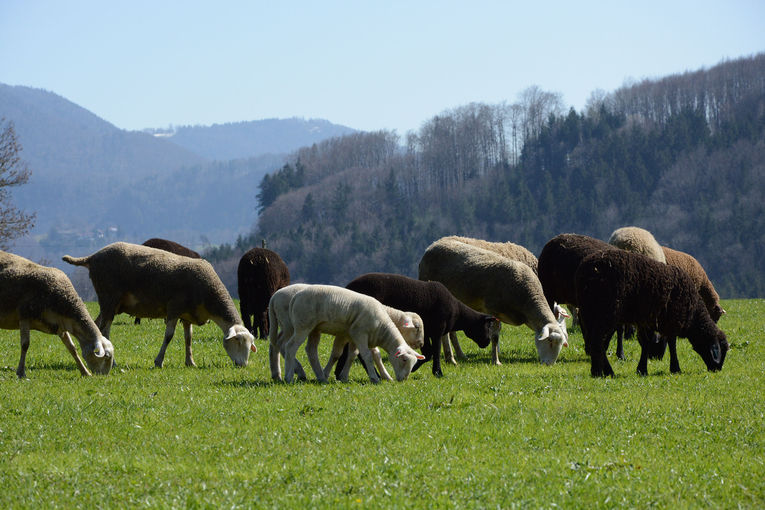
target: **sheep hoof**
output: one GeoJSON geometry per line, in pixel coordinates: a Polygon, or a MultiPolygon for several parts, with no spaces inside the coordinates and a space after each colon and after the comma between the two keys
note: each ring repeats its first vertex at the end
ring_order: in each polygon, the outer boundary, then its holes
{"type": "Polygon", "coordinates": [[[163,366],[163,361],[155,360],[154,364],[155,366],[155,368],[162,368],[163,366]]]}
{"type": "Polygon", "coordinates": [[[186,360],[186,366],[188,367],[192,367],[196,368],[196,365],[192,358],[191,360],[186,360]]]}
{"type": "Polygon", "coordinates": [[[449,363],[455,366],[459,365],[458,364],[458,363],[454,358],[450,358],[452,359],[445,360],[449,363]]]}
{"type": "Polygon", "coordinates": [[[492,363],[496,366],[499,366],[503,364],[498,360],[497,360],[492,363]]]}

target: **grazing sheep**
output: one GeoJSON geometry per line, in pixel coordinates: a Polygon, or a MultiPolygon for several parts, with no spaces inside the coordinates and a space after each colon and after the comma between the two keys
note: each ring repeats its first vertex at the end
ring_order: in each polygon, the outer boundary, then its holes
{"type": "Polygon", "coordinates": [[[96,322],[107,339],[115,314],[124,313],[137,317],[165,318],[166,326],[163,344],[155,360],[155,367],[162,367],[166,349],[174,334],[178,319],[183,324],[186,348],[186,366],[195,366],[192,354],[192,324],[202,325],[209,320],[214,321],[224,333],[223,345],[228,355],[237,366],[247,366],[250,349],[255,353],[254,338],[243,325],[230,296],[212,267],[207,261],[180,256],[161,250],[140,245],[118,242],[109,245],[86,257],[77,258],[65,255],[62,260],[74,265],[87,267],[97,295],[101,312],[96,322]]]}
{"type": "Polygon", "coordinates": [[[401,381],[407,378],[417,360],[424,358],[408,346],[381,303],[373,298],[339,287],[324,285],[312,285],[297,293],[290,302],[289,315],[293,332],[285,347],[285,380],[291,383],[295,368],[295,355],[297,350],[309,334],[317,329],[324,333],[335,335],[348,335],[355,345],[366,364],[368,374],[371,381],[377,383],[380,379],[373,369],[371,347],[381,347],[388,352],[397,380],[401,381]]]}
{"type": "MultiPolygon", "coordinates": [[[[687,253],[662,246],[667,264],[682,269],[692,278],[701,297],[713,321],[717,323],[722,315],[726,313],[719,302],[719,296],[700,263],[694,257],[687,253]]],[[[673,374],[681,372],[676,350],[676,337],[672,336],[665,339],[669,347],[670,357],[670,370],[673,374]]]]}
{"type": "MultiPolygon", "coordinates": [[[[141,244],[145,246],[163,250],[175,254],[198,259],[202,258],[200,254],[176,242],[160,238],[150,238],[141,244]]],[[[137,317],[133,323],[139,326],[141,319],[137,317]]]]}
{"type": "MultiPolygon", "coordinates": [[[[402,311],[389,306],[383,305],[388,315],[408,345],[415,349],[424,347],[424,327],[422,318],[416,313],[409,311],[402,311]]],[[[359,351],[354,347],[351,351],[352,341],[348,335],[336,335],[329,360],[324,369],[322,380],[326,381],[335,363],[342,359],[342,363],[338,363],[335,373],[337,380],[345,382],[348,380],[350,368],[359,351]]],[[[389,381],[393,380],[383,365],[378,348],[374,346],[371,350],[376,369],[381,378],[389,381]]],[[[306,349],[309,358],[318,361],[318,345],[319,335],[313,335],[308,338],[306,349]]],[[[418,363],[422,362],[418,358],[418,363]]]]}
{"type": "MultiPolygon", "coordinates": [[[[547,303],[539,280],[529,266],[484,249],[451,240],[438,240],[427,248],[419,264],[419,279],[441,281],[454,296],[468,306],[478,311],[489,314],[508,324],[514,325],[527,324],[535,333],[535,342],[540,361],[546,364],[552,364],[556,361],[562,346],[567,345],[567,335],[560,327],[547,303]]],[[[498,342],[492,341],[492,355],[494,364],[499,364],[498,342]]]]}
{"type": "MultiPolygon", "coordinates": [[[[605,250],[586,257],[576,270],[575,281],[583,335],[591,357],[591,375],[596,376],[612,376],[614,373],[606,357],[606,346],[618,324],[635,324],[640,328],[655,330],[664,335],[686,337],[711,371],[721,370],[728,347],[727,339],[711,318],[691,278],[681,269],[658,262],[642,255],[620,250],[605,250]]],[[[642,375],[647,374],[647,350],[643,348],[636,372],[642,375]]]]}
{"type": "MultiPolygon", "coordinates": [[[[491,251],[510,259],[527,264],[537,275],[538,271],[538,260],[534,254],[524,247],[510,242],[492,242],[479,239],[457,236],[450,236],[441,238],[445,240],[451,240],[464,243],[491,251]]],[[[452,344],[458,358],[466,359],[454,331],[451,331],[448,336],[443,338],[444,354],[446,361],[456,365],[456,361],[451,348],[452,344]]],[[[570,316],[566,310],[556,303],[552,306],[552,310],[559,324],[567,336],[566,318],[570,316]]]]}
{"type": "Polygon", "coordinates": [[[92,375],[76,351],[70,333],[77,337],[85,362],[93,373],[108,374],[114,362],[114,350],[112,344],[101,334],[67,276],[60,270],[39,265],[17,255],[0,251],[0,328],[20,330],[21,354],[16,373],[19,378],[26,378],[25,361],[30,339],[30,329],[58,335],[73,358],[83,377],[92,375]]]}
{"type": "MultiPolygon", "coordinates": [[[[269,322],[271,326],[269,333],[270,348],[269,353],[269,361],[272,379],[276,381],[282,381],[280,361],[280,355],[283,355],[286,342],[292,335],[293,329],[289,316],[289,304],[293,296],[310,285],[307,284],[292,284],[276,291],[269,302],[269,322]]],[[[325,381],[328,377],[330,368],[334,364],[348,342],[348,338],[338,334],[333,345],[333,353],[327,366],[319,372],[318,347],[321,331],[315,330],[309,335],[306,349],[309,360],[318,380],[325,381]]],[[[387,311],[404,338],[409,345],[422,345],[422,320],[415,314],[407,314],[386,306],[387,311]]],[[[371,350],[375,364],[382,377],[387,380],[392,380],[384,366],[378,349],[376,347],[371,350]]],[[[301,364],[295,359],[296,376],[300,379],[305,381],[306,377],[301,364]]],[[[347,380],[347,372],[344,379],[338,376],[339,380],[347,380]]]]}
{"type": "Polygon", "coordinates": [[[286,264],[277,253],[265,248],[252,248],[241,257],[237,270],[238,290],[241,315],[245,326],[252,334],[262,338],[267,338],[269,330],[268,317],[268,304],[271,297],[277,290],[290,284],[290,275],[286,264]]]}
{"type": "MultiPolygon", "coordinates": [[[[461,330],[481,348],[486,347],[492,340],[497,342],[501,325],[496,318],[475,311],[456,299],[442,283],[435,281],[422,281],[400,275],[381,273],[369,273],[354,279],[345,288],[374,297],[384,304],[402,310],[416,312],[423,319],[425,342],[423,349],[425,359],[415,365],[414,371],[429,360],[433,360],[432,374],[441,377],[440,354],[441,339],[451,331],[461,330]]],[[[340,363],[338,370],[345,364],[340,363]]]]}

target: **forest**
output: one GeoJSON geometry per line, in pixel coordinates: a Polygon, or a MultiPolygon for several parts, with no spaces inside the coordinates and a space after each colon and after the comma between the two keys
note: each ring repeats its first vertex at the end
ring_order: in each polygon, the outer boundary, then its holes
{"type": "Polygon", "coordinates": [[[765,53],[723,62],[711,68],[627,84],[612,92],[594,91],[582,112],[565,108],[560,95],[530,86],[512,104],[473,103],[442,112],[402,138],[395,132],[356,133],[318,143],[294,152],[282,168],[264,177],[257,187],[258,220],[251,233],[206,253],[230,289],[235,289],[236,264],[244,251],[264,241],[288,263],[293,281],[344,284],[363,272],[380,271],[416,276],[418,260],[428,245],[441,236],[456,234],[521,244],[538,254],[547,240],[561,232],[575,232],[607,240],[613,229],[631,224],[651,230],[661,244],[690,253],[701,262],[722,297],[765,297],[765,212],[762,198],[765,191],[765,53]]]}

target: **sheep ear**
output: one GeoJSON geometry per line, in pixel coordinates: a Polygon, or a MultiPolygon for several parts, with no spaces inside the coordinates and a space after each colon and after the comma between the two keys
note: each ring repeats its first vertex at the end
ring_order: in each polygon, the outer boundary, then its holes
{"type": "Polygon", "coordinates": [[[231,326],[228,330],[224,339],[225,340],[229,340],[237,335],[237,332],[235,326],[231,326]]]}
{"type": "Polygon", "coordinates": [[[104,357],[105,353],[105,352],[104,348],[99,338],[96,343],[96,348],[94,351],[94,355],[99,358],[100,358],[104,357]]]}
{"type": "Polygon", "coordinates": [[[539,341],[545,340],[550,337],[550,330],[549,325],[545,325],[536,340],[539,341]]]}
{"type": "Polygon", "coordinates": [[[250,347],[250,349],[253,353],[257,353],[257,348],[255,344],[256,343],[252,343],[250,347]]]}
{"type": "Polygon", "coordinates": [[[425,358],[425,356],[421,354],[417,353],[415,353],[416,358],[419,360],[424,360],[425,358]]]}
{"type": "Polygon", "coordinates": [[[558,318],[562,317],[566,318],[570,318],[570,314],[561,306],[559,304],[555,303],[555,310],[557,317],[558,318]]]}

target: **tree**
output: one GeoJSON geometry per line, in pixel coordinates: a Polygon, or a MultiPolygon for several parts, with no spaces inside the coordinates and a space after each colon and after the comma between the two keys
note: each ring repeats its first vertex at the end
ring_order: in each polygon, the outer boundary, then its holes
{"type": "Polygon", "coordinates": [[[11,241],[26,234],[34,225],[35,214],[26,214],[13,205],[9,188],[25,184],[28,180],[31,172],[20,158],[19,154],[22,149],[18,142],[13,123],[2,118],[0,122],[0,248],[7,249],[11,241]]]}

